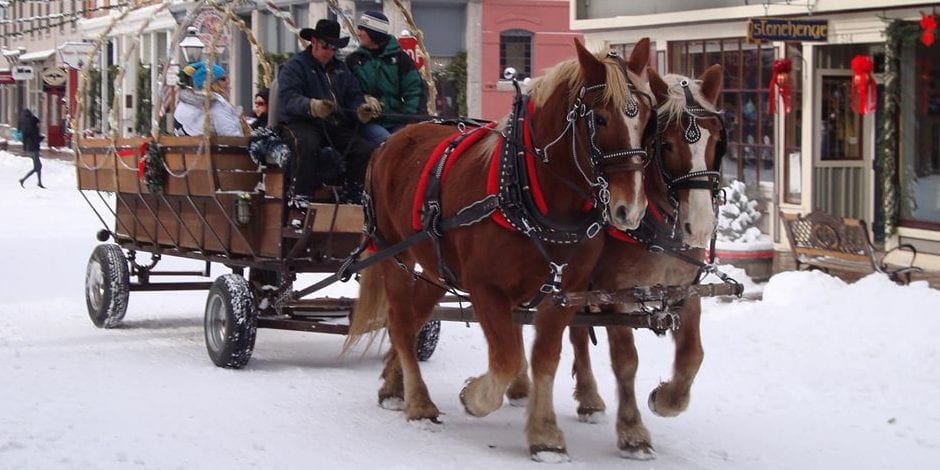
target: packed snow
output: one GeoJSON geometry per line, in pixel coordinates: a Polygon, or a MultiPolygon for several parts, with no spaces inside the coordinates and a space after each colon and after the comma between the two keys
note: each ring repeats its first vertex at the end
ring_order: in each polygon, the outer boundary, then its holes
{"type": "MultiPolygon", "coordinates": [[[[422,366],[432,397],[444,413],[445,429],[435,434],[409,425],[401,414],[377,407],[381,351],[339,357],[342,336],[260,329],[252,359],[242,371],[215,368],[206,355],[202,327],[205,292],[132,293],[123,326],[109,330],[95,329],[88,317],[83,294],[85,267],[101,225],[75,187],[74,167],[69,162],[45,161],[43,191],[31,180],[24,189],[15,181],[31,167],[29,159],[0,154],[0,256],[4,267],[0,284],[0,469],[432,468],[437,469],[547,468],[529,460],[524,435],[524,409],[506,406],[486,418],[468,417],[457,398],[464,380],[485,370],[486,345],[478,326],[445,322],[436,353],[422,366]]],[[[933,469],[940,461],[940,293],[919,282],[902,288],[875,274],[850,285],[822,273],[786,272],[775,276],[764,286],[761,301],[705,300],[702,329],[706,354],[687,412],[675,418],[658,418],[645,408],[645,396],[671,372],[672,341],[642,330],[636,335],[641,358],[636,384],[642,413],[659,457],[653,462],[626,461],[617,456],[612,409],[603,424],[578,423],[572,388],[570,347],[566,344],[555,387],[556,408],[572,460],[558,468],[761,469],[843,468],[862,469],[933,469]]],[[[604,331],[598,331],[601,346],[592,350],[600,388],[610,409],[616,402],[604,331]]],[[[165,268],[193,267],[192,261],[164,259],[165,268]]],[[[335,287],[333,294],[355,295],[356,285],[352,283],[335,287]]],[[[213,276],[226,272],[216,265],[213,276]]]]}

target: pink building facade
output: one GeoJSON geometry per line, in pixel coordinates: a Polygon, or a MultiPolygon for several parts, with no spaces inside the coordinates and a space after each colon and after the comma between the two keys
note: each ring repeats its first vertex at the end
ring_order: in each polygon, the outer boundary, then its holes
{"type": "Polygon", "coordinates": [[[511,82],[500,80],[504,67],[513,66],[521,76],[540,76],[548,68],[560,61],[575,56],[573,41],[575,37],[583,42],[583,35],[569,30],[569,1],[563,0],[483,0],[482,4],[481,105],[482,117],[486,119],[498,119],[509,112],[514,94],[511,82]]]}

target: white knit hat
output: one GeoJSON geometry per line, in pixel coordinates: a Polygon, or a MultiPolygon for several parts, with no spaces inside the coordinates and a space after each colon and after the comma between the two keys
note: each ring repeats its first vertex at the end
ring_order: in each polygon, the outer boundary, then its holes
{"type": "Polygon", "coordinates": [[[390,29],[389,20],[383,13],[375,11],[365,11],[360,17],[358,27],[370,30],[384,34],[388,34],[390,29]]]}

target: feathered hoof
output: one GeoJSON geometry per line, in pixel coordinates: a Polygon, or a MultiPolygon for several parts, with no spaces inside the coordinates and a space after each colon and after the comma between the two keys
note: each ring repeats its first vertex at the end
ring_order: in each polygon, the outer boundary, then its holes
{"type": "Polygon", "coordinates": [[[472,384],[474,379],[468,379],[466,382],[459,395],[460,402],[463,406],[466,413],[475,417],[484,417],[491,413],[494,410],[487,410],[478,404],[471,403],[468,397],[468,391],[472,384]]]}
{"type": "Polygon", "coordinates": [[[643,443],[635,446],[629,445],[621,448],[619,453],[622,458],[643,461],[654,460],[657,456],[656,452],[650,443],[643,443]]]}
{"type": "Polygon", "coordinates": [[[676,403],[667,403],[663,397],[659,394],[665,386],[667,384],[664,383],[655,388],[649,395],[648,404],[651,411],[658,416],[663,417],[675,417],[682,413],[688,407],[688,394],[683,401],[676,403]]]}
{"type": "Polygon", "coordinates": [[[384,409],[394,411],[400,411],[404,410],[404,400],[400,397],[390,396],[385,398],[380,397],[379,402],[379,406],[384,409]]]}
{"type": "Polygon", "coordinates": [[[607,422],[607,416],[604,410],[588,409],[583,409],[579,407],[577,411],[578,416],[578,420],[583,423],[594,424],[599,424],[607,422]]]}
{"type": "Polygon", "coordinates": [[[444,423],[437,417],[432,418],[425,418],[409,420],[408,423],[414,428],[429,432],[441,432],[444,428],[444,423]]]}
{"type": "Polygon", "coordinates": [[[544,446],[530,446],[530,456],[533,461],[544,463],[562,463],[569,462],[570,458],[565,448],[550,447],[544,446]]]}

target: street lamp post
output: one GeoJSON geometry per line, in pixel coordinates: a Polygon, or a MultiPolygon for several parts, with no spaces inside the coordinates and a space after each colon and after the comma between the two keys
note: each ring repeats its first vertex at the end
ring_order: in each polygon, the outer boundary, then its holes
{"type": "Polygon", "coordinates": [[[185,60],[187,64],[198,61],[200,59],[205,47],[204,43],[201,41],[197,34],[198,31],[196,27],[191,26],[187,28],[187,35],[179,44],[185,60]]]}

